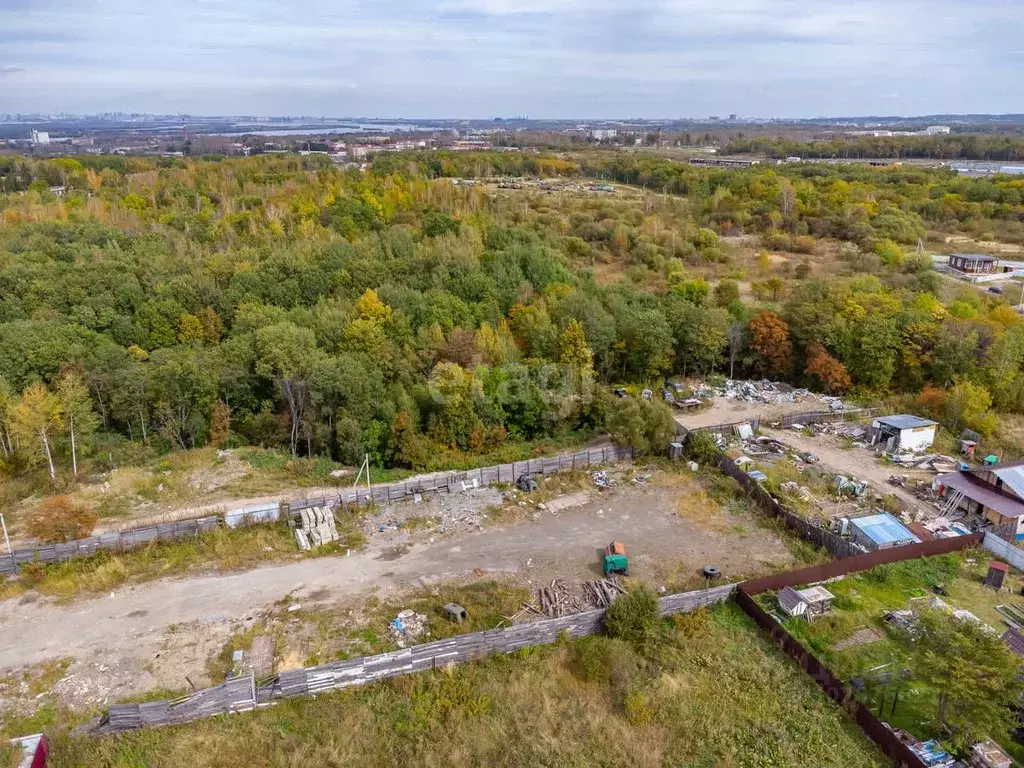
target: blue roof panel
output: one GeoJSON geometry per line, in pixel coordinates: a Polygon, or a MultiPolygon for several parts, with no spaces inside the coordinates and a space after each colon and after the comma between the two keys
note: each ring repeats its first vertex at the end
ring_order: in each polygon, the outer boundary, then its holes
{"type": "Polygon", "coordinates": [[[897,519],[889,514],[885,513],[854,519],[850,522],[860,530],[870,539],[880,545],[908,541],[918,543],[919,539],[897,519]]]}

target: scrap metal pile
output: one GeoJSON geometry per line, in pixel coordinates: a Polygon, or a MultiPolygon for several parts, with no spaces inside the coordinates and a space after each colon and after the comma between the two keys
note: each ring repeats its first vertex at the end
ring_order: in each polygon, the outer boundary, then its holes
{"type": "Polygon", "coordinates": [[[832,411],[843,411],[843,404],[840,398],[817,395],[807,389],[795,388],[783,382],[734,380],[727,379],[722,387],[715,387],[705,384],[700,385],[694,390],[697,396],[705,399],[714,397],[751,402],[762,402],[772,404],[783,404],[819,401],[827,404],[832,411]]]}

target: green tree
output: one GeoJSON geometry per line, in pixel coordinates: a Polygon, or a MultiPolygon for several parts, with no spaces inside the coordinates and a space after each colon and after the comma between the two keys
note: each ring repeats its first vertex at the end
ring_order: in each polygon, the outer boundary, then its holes
{"type": "Polygon", "coordinates": [[[919,614],[917,626],[920,634],[915,643],[912,665],[916,678],[938,694],[937,719],[948,730],[957,751],[964,751],[984,737],[1008,733],[1016,723],[1014,710],[1024,689],[1021,682],[1019,660],[996,634],[969,620],[963,620],[939,610],[928,610],[919,614]]]}
{"type": "Polygon", "coordinates": [[[738,283],[734,280],[724,279],[718,282],[714,289],[714,297],[716,305],[723,308],[727,307],[735,301],[740,301],[740,292],[738,283]]]}
{"type": "Polygon", "coordinates": [[[610,637],[623,640],[641,653],[651,650],[659,635],[660,621],[658,599],[646,586],[641,584],[625,595],[618,597],[606,611],[603,619],[605,630],[610,637]]]}
{"type": "Polygon", "coordinates": [[[57,395],[59,399],[63,425],[67,432],[71,447],[73,474],[78,476],[78,446],[83,439],[88,440],[99,426],[99,421],[93,409],[91,397],[79,373],[69,368],[60,378],[57,385],[57,395]]]}
{"type": "Polygon", "coordinates": [[[606,426],[609,433],[617,444],[633,448],[638,454],[643,455],[664,452],[675,434],[675,423],[671,409],[663,402],[629,398],[615,400],[608,413],[606,426]]]}
{"type": "Polygon", "coordinates": [[[962,377],[955,381],[954,386],[950,389],[947,407],[952,424],[951,431],[956,432],[965,426],[976,430],[985,435],[989,434],[994,426],[986,417],[991,406],[991,396],[986,388],[962,377]]]}
{"type": "Polygon", "coordinates": [[[43,384],[36,382],[26,388],[14,409],[14,421],[15,433],[26,443],[38,442],[40,454],[46,459],[51,480],[56,481],[56,474],[51,445],[54,434],[62,427],[61,403],[59,397],[54,394],[43,384]]]}
{"type": "MultiPolygon", "coordinates": [[[[316,344],[315,336],[312,330],[300,327],[288,321],[258,329],[255,340],[256,352],[256,373],[271,379],[277,384],[288,408],[290,419],[290,449],[293,456],[297,455],[300,432],[300,424],[309,402],[309,381],[322,355],[316,344]]],[[[367,302],[368,311],[377,315],[384,311],[374,292],[368,291],[373,296],[367,302]]]]}

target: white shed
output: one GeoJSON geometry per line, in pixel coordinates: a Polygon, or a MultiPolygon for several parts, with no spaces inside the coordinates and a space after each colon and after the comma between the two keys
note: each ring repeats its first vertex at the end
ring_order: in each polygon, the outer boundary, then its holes
{"type": "Polygon", "coordinates": [[[937,423],[933,421],[906,414],[878,418],[872,422],[873,432],[872,444],[882,444],[889,453],[901,453],[924,451],[931,447],[934,442],[937,423]]]}
{"type": "Polygon", "coordinates": [[[805,616],[809,607],[807,601],[795,590],[792,587],[786,586],[778,593],[777,597],[779,605],[783,612],[792,617],[805,616]]]}

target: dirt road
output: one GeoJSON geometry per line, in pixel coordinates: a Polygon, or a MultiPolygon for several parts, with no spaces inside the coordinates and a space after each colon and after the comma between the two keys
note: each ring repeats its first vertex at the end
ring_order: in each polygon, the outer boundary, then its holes
{"type": "Polygon", "coordinates": [[[856,447],[845,449],[831,445],[827,439],[806,437],[792,430],[773,430],[762,426],[761,433],[779,440],[803,452],[812,452],[817,455],[822,465],[833,472],[868,482],[874,491],[881,494],[895,494],[907,510],[921,510],[931,514],[935,512],[918,499],[907,489],[888,484],[888,478],[895,474],[908,474],[910,481],[929,479],[934,476],[928,472],[907,470],[903,468],[886,466],[880,463],[874,453],[866,449],[856,447]]]}
{"type": "Polygon", "coordinates": [[[347,557],[322,558],[230,575],[168,580],[119,589],[108,595],[63,606],[46,600],[11,600],[0,604],[0,625],[4,628],[0,654],[0,669],[14,668],[55,658],[74,657],[82,691],[91,690],[88,680],[118,673],[123,682],[106,687],[93,703],[157,686],[183,687],[185,674],[201,680],[206,658],[217,651],[243,616],[251,616],[285,598],[301,603],[342,603],[374,593],[392,594],[406,587],[473,577],[474,569],[482,569],[487,577],[503,577],[528,586],[558,577],[570,580],[593,579],[599,572],[599,551],[610,539],[625,539],[630,550],[632,571],[641,578],[660,578],[667,564],[692,572],[707,564],[717,565],[729,579],[790,563],[792,557],[778,534],[758,527],[758,520],[721,511],[722,521],[715,525],[687,520],[683,515],[680,489],[650,486],[625,488],[597,496],[584,505],[558,512],[540,511],[536,520],[506,525],[492,524],[481,531],[444,539],[397,542],[394,538],[347,557]]]}

